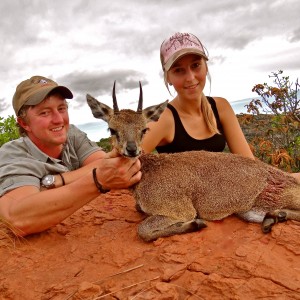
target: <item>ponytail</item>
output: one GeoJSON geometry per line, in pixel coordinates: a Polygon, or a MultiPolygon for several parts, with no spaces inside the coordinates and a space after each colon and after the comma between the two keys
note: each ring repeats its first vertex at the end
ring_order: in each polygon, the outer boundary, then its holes
{"type": "Polygon", "coordinates": [[[220,133],[218,129],[216,119],[214,115],[213,111],[209,102],[206,96],[202,93],[201,100],[201,109],[203,114],[204,120],[207,125],[210,132],[214,134],[218,133],[219,135],[220,133]]]}

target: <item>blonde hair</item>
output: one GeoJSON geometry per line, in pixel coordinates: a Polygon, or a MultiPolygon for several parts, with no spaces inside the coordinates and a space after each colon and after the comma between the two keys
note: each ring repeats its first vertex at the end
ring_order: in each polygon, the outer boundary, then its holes
{"type": "Polygon", "coordinates": [[[202,91],[201,100],[201,109],[203,114],[204,120],[208,127],[209,131],[213,133],[214,134],[220,134],[219,130],[217,126],[217,122],[213,111],[211,106],[206,96],[205,96],[202,91]]]}

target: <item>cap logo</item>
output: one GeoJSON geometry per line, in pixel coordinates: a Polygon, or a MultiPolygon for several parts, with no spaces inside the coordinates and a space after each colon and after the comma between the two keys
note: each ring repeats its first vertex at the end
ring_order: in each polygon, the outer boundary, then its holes
{"type": "Polygon", "coordinates": [[[43,85],[48,83],[46,80],[42,79],[38,82],[41,83],[43,85]]]}
{"type": "Polygon", "coordinates": [[[170,40],[170,46],[165,50],[168,51],[173,47],[174,47],[174,50],[177,50],[177,48],[176,44],[179,43],[179,48],[183,47],[184,46],[191,46],[195,45],[196,47],[200,47],[202,48],[200,44],[190,38],[190,34],[186,33],[176,33],[176,34],[171,37],[170,36],[169,42],[170,40]]]}
{"type": "Polygon", "coordinates": [[[50,84],[50,82],[45,79],[36,78],[32,80],[32,83],[36,84],[40,84],[42,86],[50,84]]]}

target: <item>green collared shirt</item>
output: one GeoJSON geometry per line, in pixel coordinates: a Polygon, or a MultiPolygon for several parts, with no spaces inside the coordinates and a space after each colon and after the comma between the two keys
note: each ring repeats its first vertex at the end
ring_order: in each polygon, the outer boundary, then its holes
{"type": "Polygon", "coordinates": [[[36,145],[26,136],[7,143],[0,147],[0,197],[7,192],[21,186],[35,186],[40,188],[40,181],[43,176],[49,174],[55,174],[78,169],[89,155],[97,151],[101,150],[95,142],[92,142],[88,139],[86,134],[73,125],[70,126],[67,140],[63,150],[61,160],[50,157],[36,147],[36,145]]]}

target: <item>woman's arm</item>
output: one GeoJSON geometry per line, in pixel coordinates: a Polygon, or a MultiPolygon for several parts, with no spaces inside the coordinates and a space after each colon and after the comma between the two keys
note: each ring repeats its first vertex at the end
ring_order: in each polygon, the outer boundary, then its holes
{"type": "Polygon", "coordinates": [[[231,106],[227,100],[219,97],[215,97],[217,107],[220,118],[221,123],[223,127],[225,137],[229,148],[232,153],[242,155],[246,157],[255,158],[242,131],[237,118],[231,106]]]}

